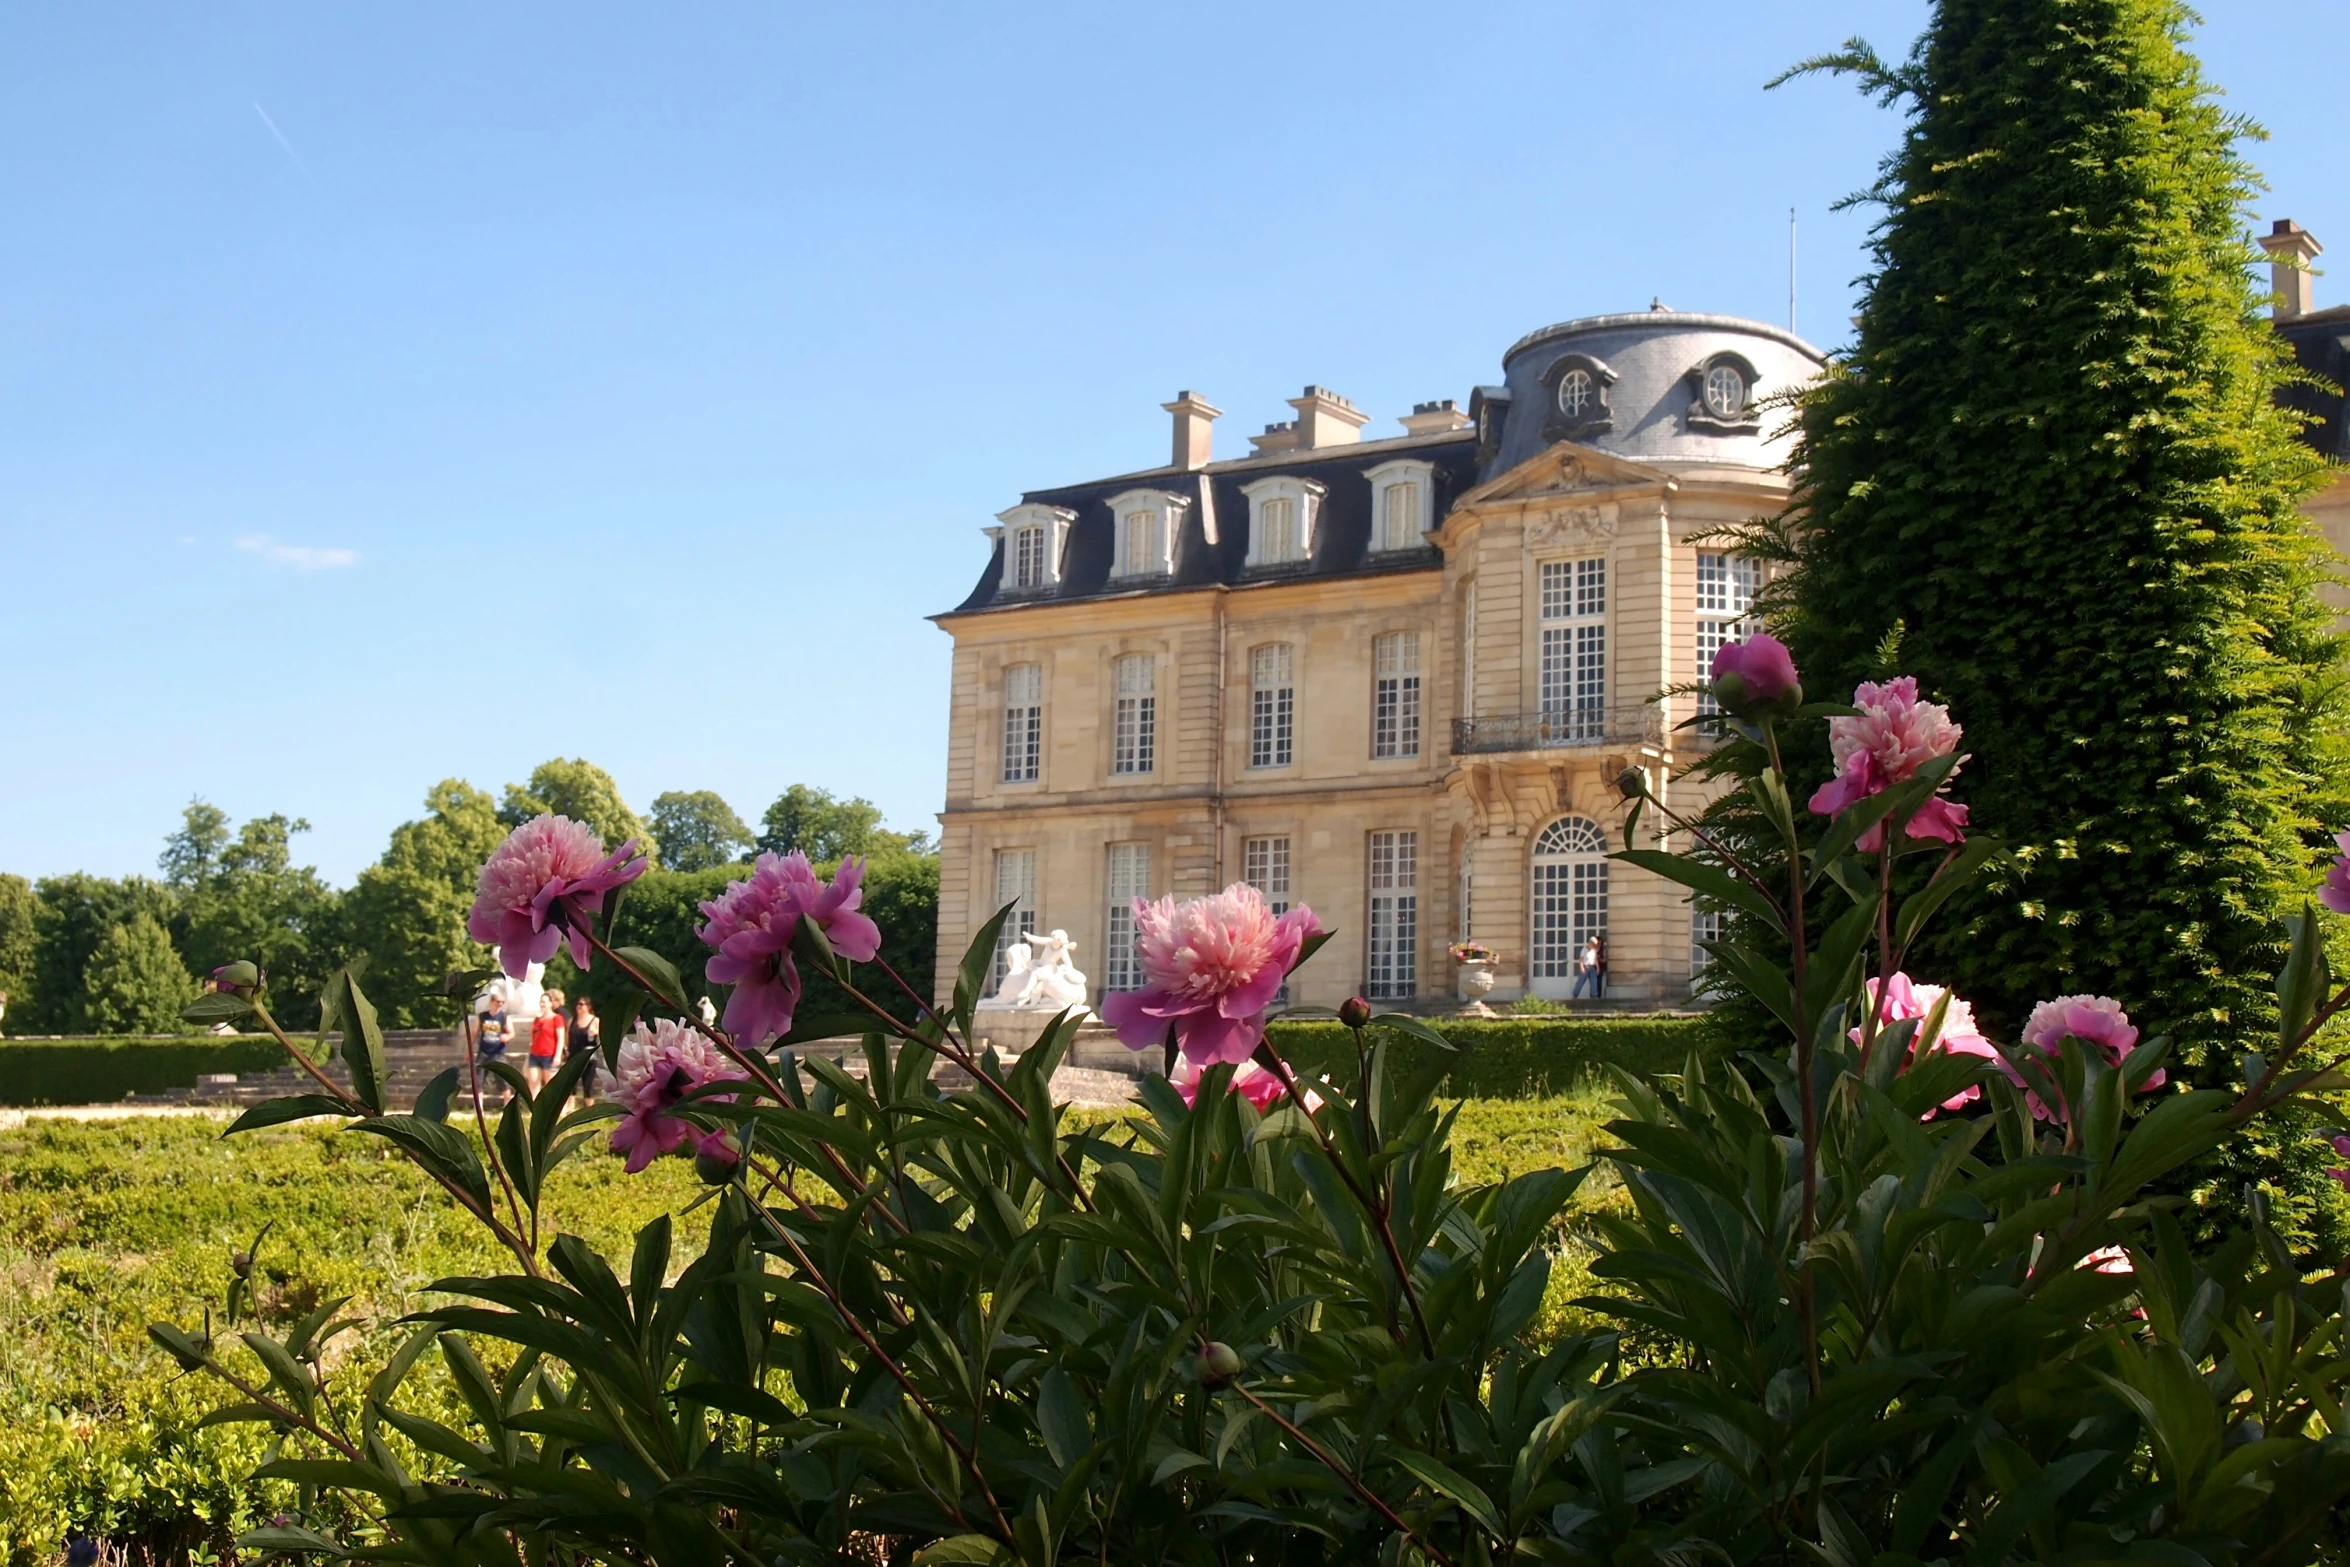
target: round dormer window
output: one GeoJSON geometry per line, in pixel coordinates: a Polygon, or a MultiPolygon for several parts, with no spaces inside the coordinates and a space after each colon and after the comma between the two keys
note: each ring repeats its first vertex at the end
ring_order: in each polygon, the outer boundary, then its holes
{"type": "Polygon", "coordinates": [[[1737,367],[1729,364],[1718,364],[1706,371],[1702,392],[1705,409],[1715,418],[1727,421],[1737,419],[1746,412],[1749,392],[1745,376],[1737,367]]]}
{"type": "Polygon", "coordinates": [[[1596,399],[1596,388],[1593,376],[1586,369],[1576,368],[1568,371],[1559,381],[1557,388],[1557,405],[1561,414],[1569,420],[1583,419],[1592,412],[1596,399]]]}

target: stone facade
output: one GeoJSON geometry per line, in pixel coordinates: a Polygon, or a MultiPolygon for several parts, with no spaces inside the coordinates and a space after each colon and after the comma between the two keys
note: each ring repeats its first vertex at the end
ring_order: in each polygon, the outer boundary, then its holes
{"type": "Polygon", "coordinates": [[[1097,992],[1129,984],[1127,894],[1196,896],[1246,878],[1278,900],[1309,903],[1339,936],[1299,977],[1293,1003],[1332,1004],[1355,992],[1438,1006],[1455,992],[1448,945],[1470,935],[1499,950],[1497,998],[1568,992],[1572,949],[1593,930],[1607,938],[1611,998],[1671,1005],[1689,997],[1693,958],[1692,911],[1678,889],[1601,856],[1623,842],[1618,773],[1637,765],[1696,808],[1698,788],[1673,776],[1693,758],[1689,685],[1719,638],[1734,634],[1758,574],[1702,537],[1782,505],[1784,447],[1760,402],[1817,372],[1817,351],[1771,326],[1663,310],[1569,322],[1528,335],[1503,356],[1504,383],[1478,388],[1465,415],[1452,403],[1421,404],[1396,438],[1362,440],[1364,415],[1320,386],[1291,401],[1300,416],[1252,438],[1253,456],[1210,460],[1212,406],[1188,391],[1173,402],[1173,462],[1157,469],[1027,494],[988,530],[993,553],[972,595],[936,621],[955,639],[937,981],[943,994],[969,938],[1001,904],[1020,898],[1026,928],[1068,930],[1097,992]]]}

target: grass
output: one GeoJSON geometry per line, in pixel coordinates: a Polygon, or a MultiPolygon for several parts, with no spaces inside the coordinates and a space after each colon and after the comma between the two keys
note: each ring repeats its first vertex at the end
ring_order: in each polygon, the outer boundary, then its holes
{"type": "MultiPolygon", "coordinates": [[[[67,1530],[133,1540],[198,1563],[284,1501],[243,1478],[263,1459],[258,1426],[195,1427],[223,1399],[216,1385],[184,1378],[145,1338],[148,1321],[196,1322],[223,1298],[232,1258],[268,1222],[253,1278],[265,1314],[284,1321],[338,1295],[381,1322],[425,1305],[431,1279],[498,1266],[487,1239],[385,1146],[370,1138],[293,1127],[221,1140],[216,1119],[185,1117],[78,1121],[42,1118],[0,1133],[0,1565],[26,1567],[54,1561],[67,1530]]],[[[1455,1159],[1462,1180],[1481,1183],[1538,1167],[1586,1163],[1608,1110],[1597,1085],[1540,1100],[1464,1102],[1455,1130],[1455,1159]]],[[[582,1156],[555,1173],[548,1206],[554,1223],[619,1256],[642,1223],[685,1206],[701,1189],[683,1160],[659,1161],[640,1178],[623,1177],[616,1160],[582,1156]]],[[[1569,1302],[1591,1286],[1569,1226],[1537,1333],[1557,1334],[1578,1320],[1569,1302]]],[[[1579,1212],[1621,1197],[1597,1172],[1578,1195],[1579,1212]]],[[[390,1352],[393,1334],[373,1333],[353,1352],[363,1360],[390,1352]]]]}

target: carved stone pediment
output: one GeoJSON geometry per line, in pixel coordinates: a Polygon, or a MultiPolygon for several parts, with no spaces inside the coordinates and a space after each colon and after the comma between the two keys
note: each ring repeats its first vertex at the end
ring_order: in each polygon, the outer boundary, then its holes
{"type": "Polygon", "coordinates": [[[1596,505],[1551,508],[1529,518],[1525,536],[1528,545],[1537,547],[1559,542],[1575,543],[1596,542],[1613,538],[1617,530],[1617,506],[1611,502],[1596,505]]]}

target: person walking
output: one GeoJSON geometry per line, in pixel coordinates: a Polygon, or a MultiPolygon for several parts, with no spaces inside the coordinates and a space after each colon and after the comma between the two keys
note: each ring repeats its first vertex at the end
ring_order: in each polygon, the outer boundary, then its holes
{"type": "Polygon", "coordinates": [[[592,1102],[596,1097],[597,1079],[603,1065],[600,1055],[600,1019],[590,998],[584,995],[576,1000],[567,1033],[566,1059],[585,1054],[589,1060],[576,1082],[574,1100],[580,1102],[592,1102]]]}
{"type": "Polygon", "coordinates": [[[1597,1000],[1600,972],[1600,943],[1595,934],[1586,941],[1577,956],[1570,1000],[1583,998],[1588,990],[1597,1000]]]}
{"type": "Polygon", "coordinates": [[[530,1051],[525,1078],[532,1094],[537,1095],[555,1074],[565,1035],[564,998],[562,991],[550,989],[545,992],[542,1010],[531,1026],[530,1051]]]}
{"type": "Polygon", "coordinates": [[[1607,946],[1604,935],[1595,932],[1592,938],[1595,961],[1595,981],[1593,994],[1595,999],[1604,999],[1608,977],[1608,959],[1607,946]]]}

